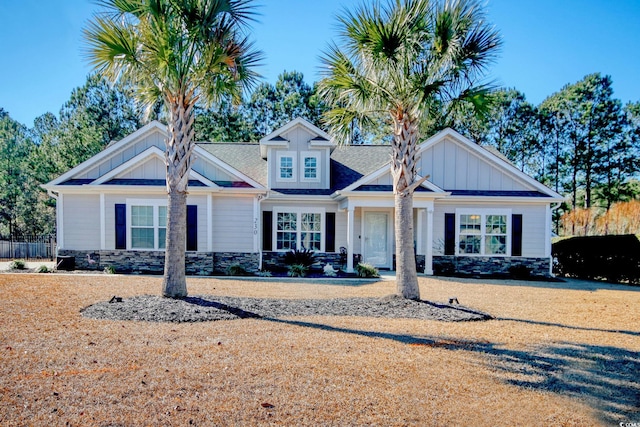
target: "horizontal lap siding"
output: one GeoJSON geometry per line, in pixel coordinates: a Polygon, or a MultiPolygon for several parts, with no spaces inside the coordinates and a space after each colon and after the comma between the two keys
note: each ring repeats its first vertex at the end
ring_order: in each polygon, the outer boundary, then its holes
{"type": "Polygon", "coordinates": [[[64,210],[63,217],[64,249],[96,249],[100,247],[100,199],[99,195],[67,195],[63,197],[64,210]]]}
{"type": "Polygon", "coordinates": [[[214,252],[254,252],[254,238],[253,231],[254,197],[214,197],[213,202],[212,214],[213,218],[213,248],[214,252]]]}
{"type": "Polygon", "coordinates": [[[522,257],[545,257],[545,246],[550,243],[545,241],[548,234],[546,228],[546,206],[533,206],[529,207],[514,208],[513,214],[523,214],[522,257]]]}
{"type": "Polygon", "coordinates": [[[187,200],[187,205],[193,205],[197,206],[197,252],[203,252],[208,251],[207,244],[207,196],[189,196],[187,200]]]}
{"type": "Polygon", "coordinates": [[[348,216],[345,210],[342,212],[337,212],[336,215],[335,241],[335,251],[339,252],[341,247],[347,247],[347,228],[348,216]]]}

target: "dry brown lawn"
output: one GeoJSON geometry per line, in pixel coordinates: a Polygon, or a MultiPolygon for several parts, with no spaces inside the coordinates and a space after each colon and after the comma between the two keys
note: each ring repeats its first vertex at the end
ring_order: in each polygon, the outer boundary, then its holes
{"type": "MultiPolygon", "coordinates": [[[[497,319],[483,322],[447,323],[434,321],[353,317],[294,317],[276,320],[250,319],[183,324],[108,321],[82,318],[81,308],[112,297],[159,293],[161,278],[113,275],[0,274],[0,425],[99,426],[263,425],[498,426],[570,426],[617,425],[621,422],[640,422],[640,324],[640,288],[581,282],[553,283],[463,280],[420,278],[422,298],[442,302],[455,295],[460,303],[492,314],[497,319]]],[[[388,295],[394,292],[395,282],[384,281],[358,286],[311,283],[191,278],[188,282],[190,294],[288,298],[321,298],[388,295]]]]}

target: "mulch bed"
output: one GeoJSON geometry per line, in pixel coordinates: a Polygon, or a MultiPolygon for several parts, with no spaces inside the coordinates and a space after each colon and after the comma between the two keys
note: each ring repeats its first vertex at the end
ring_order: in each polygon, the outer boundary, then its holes
{"type": "Polygon", "coordinates": [[[426,301],[414,301],[393,295],[381,298],[290,299],[273,299],[234,297],[191,296],[183,299],[174,299],[148,295],[143,295],[125,299],[114,296],[110,301],[99,302],[83,309],[82,314],[86,317],[100,319],[149,321],[158,322],[195,322],[238,319],[243,318],[278,318],[298,316],[356,316],[386,318],[407,318],[444,321],[449,322],[487,320],[493,318],[489,314],[455,304],[443,304],[426,301]]]}

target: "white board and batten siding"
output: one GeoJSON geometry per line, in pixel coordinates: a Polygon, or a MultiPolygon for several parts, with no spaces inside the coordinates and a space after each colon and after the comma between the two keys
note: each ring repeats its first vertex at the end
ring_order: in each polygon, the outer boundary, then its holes
{"type": "Polygon", "coordinates": [[[128,145],[125,149],[118,151],[112,155],[98,163],[97,165],[90,169],[86,173],[73,177],[77,179],[97,179],[104,175],[153,146],[160,148],[164,152],[165,147],[164,136],[159,132],[152,132],[144,136],[134,143],[128,145]]]}
{"type": "Polygon", "coordinates": [[[310,147],[309,141],[316,136],[301,126],[296,126],[283,134],[282,137],[288,140],[288,147],[284,148],[274,147],[269,149],[268,158],[269,165],[268,169],[270,174],[269,179],[272,188],[293,189],[326,189],[330,187],[329,165],[330,153],[330,147],[314,148],[310,147]],[[282,155],[293,157],[294,178],[290,180],[283,180],[279,178],[280,167],[279,160],[282,155]],[[307,180],[303,178],[304,170],[304,159],[305,155],[313,155],[317,156],[317,169],[318,179],[312,180],[307,180]]]}
{"type": "Polygon", "coordinates": [[[211,181],[241,181],[241,179],[232,175],[229,173],[223,170],[218,166],[213,164],[212,163],[201,158],[196,158],[192,166],[192,170],[200,174],[211,181]]]}
{"type": "MultiPolygon", "coordinates": [[[[434,235],[433,239],[434,255],[442,255],[444,250],[444,245],[445,213],[456,213],[456,209],[477,209],[481,211],[502,210],[506,209],[510,210],[511,214],[522,214],[523,221],[522,252],[522,257],[546,257],[547,240],[548,234],[546,231],[547,221],[547,204],[511,204],[507,205],[501,204],[480,203],[474,204],[467,203],[463,204],[448,202],[436,202],[434,207],[433,226],[434,235]]],[[[460,226],[456,221],[456,227],[460,226]]]]}
{"type": "Polygon", "coordinates": [[[488,160],[481,157],[463,145],[449,138],[446,138],[423,151],[419,164],[418,173],[422,175],[430,175],[429,181],[441,188],[447,190],[478,190],[501,191],[522,191],[532,189],[488,160]]]}
{"type": "Polygon", "coordinates": [[[166,175],[166,166],[163,160],[156,157],[153,157],[140,164],[134,169],[128,172],[122,174],[116,177],[122,179],[165,179],[166,175]]]}

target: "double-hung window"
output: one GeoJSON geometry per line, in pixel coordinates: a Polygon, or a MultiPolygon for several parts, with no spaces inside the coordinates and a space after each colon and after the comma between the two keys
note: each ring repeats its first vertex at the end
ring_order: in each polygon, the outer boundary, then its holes
{"type": "Polygon", "coordinates": [[[301,161],[302,165],[301,174],[301,181],[320,181],[320,159],[319,154],[314,152],[301,152],[301,161]]]}
{"type": "Polygon", "coordinates": [[[163,202],[151,200],[147,201],[139,200],[128,202],[130,223],[129,236],[129,248],[134,249],[159,250],[164,250],[166,245],[167,206],[163,202]]]}
{"type": "Polygon", "coordinates": [[[281,251],[305,249],[309,250],[320,251],[324,251],[323,244],[324,226],[323,222],[324,212],[316,209],[294,208],[276,208],[274,212],[276,250],[281,251]]]}
{"type": "Polygon", "coordinates": [[[463,210],[458,210],[457,247],[458,254],[463,255],[486,255],[490,256],[499,255],[505,255],[509,253],[509,238],[510,222],[511,214],[505,210],[481,210],[465,209],[463,210]]]}
{"type": "Polygon", "coordinates": [[[295,174],[295,153],[291,152],[284,152],[278,155],[278,160],[277,181],[293,181],[296,179],[295,174]]]}

